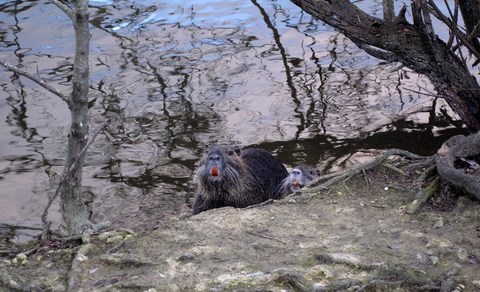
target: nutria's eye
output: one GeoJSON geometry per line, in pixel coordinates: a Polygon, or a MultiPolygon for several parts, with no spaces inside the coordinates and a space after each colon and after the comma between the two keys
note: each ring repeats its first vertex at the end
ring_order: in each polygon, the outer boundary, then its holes
{"type": "Polygon", "coordinates": [[[227,154],[230,156],[234,155],[233,154],[233,151],[231,150],[227,150],[227,154]]]}
{"type": "Polygon", "coordinates": [[[309,174],[312,175],[315,173],[313,171],[309,171],[309,174]]]}

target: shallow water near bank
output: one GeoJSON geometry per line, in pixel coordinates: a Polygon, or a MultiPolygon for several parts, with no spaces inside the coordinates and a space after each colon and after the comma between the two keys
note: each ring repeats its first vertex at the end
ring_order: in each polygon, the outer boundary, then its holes
{"type": "MultiPolygon", "coordinates": [[[[433,153],[449,136],[463,132],[452,126],[451,118],[456,119],[444,102],[432,96],[433,89],[427,79],[395,64],[388,64],[367,55],[342,35],[306,14],[288,1],[189,1],[91,1],[91,130],[108,119],[107,129],[99,135],[88,154],[84,175],[85,190],[92,199],[93,219],[97,221],[109,219],[118,225],[133,227],[153,227],[165,218],[189,211],[193,188],[191,178],[205,145],[212,143],[239,143],[246,147],[261,147],[273,152],[288,166],[303,162],[315,165],[325,172],[338,170],[369,159],[383,149],[395,147],[426,155],[433,153]]],[[[48,174],[62,171],[70,115],[65,103],[32,82],[1,70],[0,117],[0,223],[40,228],[40,216],[47,201],[46,196],[53,193],[48,174]]],[[[4,24],[0,36],[0,58],[34,73],[65,91],[70,87],[74,37],[70,22],[62,12],[47,1],[5,1],[0,6],[0,21],[4,24]]],[[[14,230],[1,228],[9,241],[24,241],[37,232],[26,229],[14,230]]],[[[54,207],[49,218],[58,224],[59,216],[54,207]]],[[[367,9],[377,15],[378,0],[367,9]]]]}

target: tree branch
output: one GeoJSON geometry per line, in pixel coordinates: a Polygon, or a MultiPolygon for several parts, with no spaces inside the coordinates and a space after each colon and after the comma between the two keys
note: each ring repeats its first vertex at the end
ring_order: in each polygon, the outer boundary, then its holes
{"type": "MultiPolygon", "coordinates": [[[[458,30],[458,3],[456,0],[455,3],[453,15],[450,8],[447,2],[447,6],[451,19],[452,17],[452,24],[454,25],[454,29],[457,30],[458,30]]],[[[455,34],[452,30],[452,33],[450,33],[449,39],[447,43],[447,46],[450,47],[452,46],[455,34]]],[[[444,1],[446,2],[446,0],[444,1]]]]}
{"type": "Polygon", "coordinates": [[[471,53],[478,59],[480,59],[480,52],[478,52],[472,43],[468,41],[469,36],[466,35],[457,29],[456,25],[450,21],[450,19],[443,14],[433,1],[428,1],[428,5],[429,4],[431,8],[427,10],[432,12],[435,16],[436,17],[447,25],[452,32],[471,53]]]}
{"type": "Polygon", "coordinates": [[[394,19],[394,9],[393,0],[383,0],[383,14],[384,20],[387,26],[392,27],[393,27],[394,19]]]}
{"type": "Polygon", "coordinates": [[[475,26],[471,33],[468,35],[467,40],[470,41],[475,37],[477,37],[480,30],[480,20],[475,26]]]}
{"type": "Polygon", "coordinates": [[[62,3],[58,0],[50,0],[53,4],[63,11],[69,17],[74,24],[75,22],[75,14],[73,10],[69,7],[66,5],[62,3]]]}
{"type": "Polygon", "coordinates": [[[4,67],[8,70],[28,78],[52,93],[58,96],[59,97],[69,105],[70,105],[69,97],[65,94],[59,90],[52,86],[42,79],[34,75],[14,66],[1,60],[0,61],[0,65],[4,67]]]}
{"type": "MultiPolygon", "coordinates": [[[[375,49],[366,52],[372,52],[375,56],[392,60],[392,55],[396,57],[399,62],[420,74],[425,74],[432,82],[440,97],[445,99],[450,106],[460,117],[472,132],[480,131],[480,101],[476,92],[480,87],[477,81],[465,66],[463,60],[445,42],[435,35],[427,12],[432,12],[434,8],[427,6],[426,1],[433,2],[428,0],[413,0],[411,6],[414,24],[407,23],[400,15],[399,21],[394,23],[394,30],[390,29],[384,20],[368,14],[349,1],[345,0],[290,0],[308,13],[339,30],[360,47],[367,45],[375,49]],[[382,50],[392,54],[385,54],[382,50]]],[[[390,19],[391,11],[386,14],[390,19]]],[[[470,45],[466,41],[465,46],[470,45]]],[[[465,41],[468,36],[464,36],[465,41]]]]}
{"type": "Polygon", "coordinates": [[[359,42],[353,41],[357,46],[372,56],[376,58],[384,60],[388,62],[399,62],[399,60],[396,56],[396,55],[390,52],[372,47],[367,44],[359,42]]]}

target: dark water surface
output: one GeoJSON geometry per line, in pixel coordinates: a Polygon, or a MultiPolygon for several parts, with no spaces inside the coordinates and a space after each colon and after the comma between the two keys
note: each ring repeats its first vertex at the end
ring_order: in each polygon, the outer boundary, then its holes
{"type": "MultiPolygon", "coordinates": [[[[422,154],[432,154],[449,136],[462,132],[450,124],[456,119],[444,102],[434,98],[432,86],[427,79],[395,64],[386,64],[366,54],[342,35],[306,14],[288,1],[133,1],[114,0],[110,1],[91,1],[91,130],[107,119],[111,121],[89,150],[84,174],[85,191],[91,194],[94,221],[109,219],[120,225],[134,227],[142,225],[153,226],[166,217],[189,211],[192,192],[191,179],[195,166],[206,144],[216,142],[261,147],[275,152],[286,165],[305,162],[326,171],[338,170],[369,159],[383,149],[396,147],[422,154]]],[[[0,223],[40,227],[40,216],[47,201],[46,196],[54,191],[49,184],[49,174],[62,171],[70,115],[65,104],[58,98],[32,82],[0,69],[0,215],[0,223]]],[[[66,92],[70,87],[74,39],[70,21],[58,8],[43,1],[0,1],[0,58],[38,75],[66,92]]],[[[10,240],[21,241],[32,235],[30,230],[1,230],[0,237],[7,232],[10,240]]],[[[381,1],[366,1],[362,4],[373,14],[381,15],[381,1]]],[[[50,219],[58,223],[57,207],[50,212],[50,219]]]]}

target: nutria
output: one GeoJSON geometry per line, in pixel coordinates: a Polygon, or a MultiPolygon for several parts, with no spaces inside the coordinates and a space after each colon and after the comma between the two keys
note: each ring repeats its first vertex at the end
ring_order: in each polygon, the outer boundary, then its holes
{"type": "Polygon", "coordinates": [[[199,166],[195,176],[198,184],[193,209],[193,214],[197,214],[206,210],[227,206],[231,206],[241,208],[260,203],[275,197],[282,180],[288,176],[288,172],[282,163],[270,153],[263,149],[253,148],[242,150],[237,146],[212,145],[208,146],[204,155],[199,162],[199,166]]]}
{"type": "Polygon", "coordinates": [[[320,175],[320,171],[310,166],[305,165],[301,164],[293,168],[288,176],[282,182],[279,188],[278,195],[277,193],[276,197],[281,198],[285,197],[286,195],[300,191],[300,189],[307,185],[314,179],[320,175]]]}

